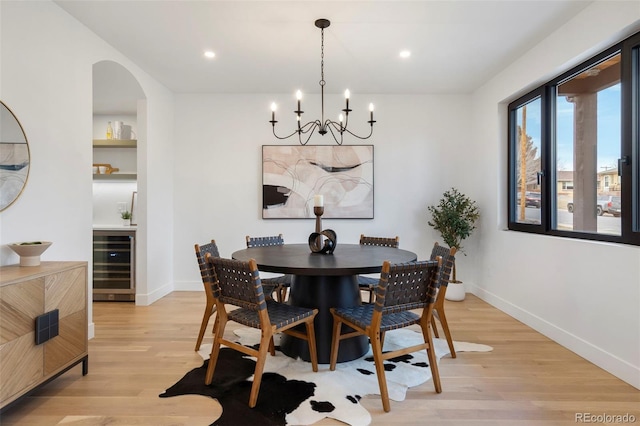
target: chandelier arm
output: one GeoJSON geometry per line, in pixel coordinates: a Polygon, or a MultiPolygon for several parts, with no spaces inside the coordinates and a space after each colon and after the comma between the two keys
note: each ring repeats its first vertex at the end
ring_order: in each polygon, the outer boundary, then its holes
{"type": "Polygon", "coordinates": [[[334,140],[338,145],[342,145],[343,143],[343,131],[344,129],[337,123],[328,119],[327,119],[325,123],[326,128],[328,128],[334,140]],[[334,132],[334,130],[340,134],[340,139],[337,138],[334,132]]]}
{"type": "MultiPolygon", "coordinates": [[[[371,127],[369,135],[365,136],[360,136],[356,134],[351,131],[345,126],[340,126],[340,123],[334,122],[336,121],[326,120],[325,125],[331,130],[332,126],[336,131],[341,133],[341,140],[342,138],[342,132],[346,132],[355,137],[363,140],[368,138],[372,136],[373,128],[373,123],[371,123],[371,127]]],[[[332,133],[333,135],[333,130],[332,133]]]]}
{"type": "Polygon", "coordinates": [[[309,141],[314,132],[317,127],[318,126],[313,126],[312,130],[311,130],[306,138],[303,143],[302,137],[302,133],[299,133],[299,143],[302,145],[306,145],[309,141]]]}
{"type": "Polygon", "coordinates": [[[348,112],[345,113],[345,118],[344,122],[343,129],[346,130],[348,125],[348,112]]]}
{"type": "Polygon", "coordinates": [[[320,126],[320,123],[317,119],[316,121],[312,121],[308,122],[302,126],[301,126],[297,132],[300,134],[305,134],[309,132],[314,133],[312,132],[316,130],[314,129],[320,126]]]}
{"type": "Polygon", "coordinates": [[[330,129],[332,126],[334,130],[340,133],[345,130],[345,127],[343,126],[338,122],[328,119],[327,119],[324,124],[326,125],[324,126],[330,129]]]}
{"type": "Polygon", "coordinates": [[[318,120],[315,121],[306,123],[306,124],[302,126],[298,132],[299,143],[302,145],[306,145],[309,141],[311,137],[320,124],[318,120]],[[304,141],[303,143],[303,140],[302,135],[308,133],[308,135],[304,141]]]}
{"type": "Polygon", "coordinates": [[[287,139],[295,135],[295,134],[299,132],[297,130],[287,136],[282,137],[277,135],[275,131],[275,126],[271,126],[273,127],[273,133],[276,138],[282,140],[287,139]]]}
{"type": "Polygon", "coordinates": [[[313,133],[314,127],[315,124],[316,128],[319,124],[317,120],[314,122],[309,122],[307,123],[298,130],[293,131],[292,133],[286,136],[278,136],[275,131],[275,125],[272,126],[273,130],[273,133],[276,138],[282,140],[287,139],[293,136],[297,133],[298,134],[305,134],[309,132],[313,133]]]}
{"type": "Polygon", "coordinates": [[[370,131],[370,133],[366,136],[360,136],[345,128],[344,130],[351,135],[359,139],[363,140],[367,139],[371,137],[373,132],[373,124],[371,124],[370,131]]]}

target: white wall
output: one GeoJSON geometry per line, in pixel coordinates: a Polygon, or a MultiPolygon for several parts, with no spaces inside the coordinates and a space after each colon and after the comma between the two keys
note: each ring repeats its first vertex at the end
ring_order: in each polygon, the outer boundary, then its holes
{"type": "MultiPolygon", "coordinates": [[[[263,144],[298,144],[297,140],[277,141],[271,132],[269,104],[276,99],[281,104],[292,98],[292,93],[272,95],[176,95],[176,133],[179,137],[175,147],[175,235],[174,248],[176,289],[201,289],[202,285],[193,248],[194,243],[204,243],[215,238],[223,256],[230,256],[232,252],[245,246],[245,235],[267,235],[283,233],[286,242],[305,243],[314,228],[314,219],[261,219],[262,175],[261,157],[263,144]]],[[[374,144],[374,220],[323,220],[323,226],[337,231],[338,243],[358,243],[360,234],[400,237],[400,246],[418,253],[421,258],[427,257],[437,236],[427,224],[427,205],[436,203],[450,184],[447,177],[456,160],[448,155],[450,145],[461,146],[467,139],[467,127],[461,124],[469,120],[469,96],[427,96],[358,95],[352,99],[353,111],[350,121],[355,130],[368,131],[368,101],[376,103],[376,126],[372,138],[361,142],[350,136],[345,144],[374,144]]],[[[318,96],[306,96],[305,114],[309,120],[317,118],[320,101],[318,96]]],[[[342,107],[342,96],[325,97],[327,116],[342,107]]],[[[296,123],[293,115],[282,112],[279,118],[283,133],[296,123]]],[[[329,144],[329,136],[314,135],[309,144],[329,144]]],[[[461,259],[460,270],[465,271],[465,259],[461,259]]]]}
{"type": "Polygon", "coordinates": [[[137,191],[137,182],[133,181],[93,181],[93,226],[108,225],[121,225],[122,221],[119,209],[119,203],[126,204],[125,209],[131,211],[133,191],[137,191]]]}
{"type": "MultiPolygon", "coordinates": [[[[36,239],[53,241],[54,245],[42,256],[43,260],[76,260],[89,262],[89,277],[91,281],[92,235],[92,65],[101,60],[112,60],[125,66],[139,82],[147,97],[141,108],[145,112],[144,121],[138,116],[138,127],[142,123],[155,130],[138,129],[138,137],[149,138],[139,142],[146,157],[142,163],[145,176],[139,180],[140,201],[153,206],[171,204],[172,191],[148,185],[148,180],[157,178],[160,184],[171,178],[170,146],[172,142],[173,104],[172,94],[123,56],[50,1],[1,1],[0,6],[0,97],[15,113],[22,123],[30,145],[32,166],[26,187],[19,199],[0,215],[0,265],[18,263],[18,257],[5,245],[9,242],[36,239]]],[[[170,288],[173,275],[171,257],[172,216],[160,214],[151,221],[142,221],[138,229],[138,246],[154,245],[152,263],[144,261],[138,272],[140,303],[151,303],[170,288]]],[[[91,311],[89,311],[90,335],[93,335],[91,311]]],[[[141,218],[147,209],[140,209],[141,218]]]]}
{"type": "MultiPolygon", "coordinates": [[[[138,136],[138,184],[139,218],[137,232],[138,265],[144,265],[137,272],[136,304],[147,305],[152,303],[173,291],[174,265],[173,253],[174,247],[174,230],[173,226],[174,214],[173,152],[174,142],[179,146],[181,138],[174,136],[173,95],[166,91],[157,92],[155,96],[149,96],[146,103],[140,102],[138,106],[138,123],[147,122],[147,128],[139,127],[138,136]]],[[[147,87],[142,84],[145,93],[149,93],[147,87]]]]}
{"type": "Polygon", "coordinates": [[[559,238],[506,231],[507,141],[506,104],[529,88],[538,85],[633,32],[629,26],[639,29],[640,9],[637,2],[596,2],[508,67],[473,95],[473,125],[468,129],[473,137],[472,144],[457,148],[463,169],[469,171],[453,178],[477,198],[483,200],[481,227],[474,240],[473,261],[476,267],[472,269],[474,285],[470,290],[492,304],[634,386],[640,388],[640,247],[559,238]],[[483,177],[469,180],[469,176],[483,177]]]}

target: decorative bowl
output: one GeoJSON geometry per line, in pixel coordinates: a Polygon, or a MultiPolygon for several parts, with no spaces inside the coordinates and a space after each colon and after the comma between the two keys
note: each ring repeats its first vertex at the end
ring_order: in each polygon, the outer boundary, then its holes
{"type": "Polygon", "coordinates": [[[40,265],[40,255],[49,248],[52,242],[47,241],[32,241],[28,242],[21,242],[8,244],[8,247],[20,256],[20,266],[36,266],[40,265]]]}

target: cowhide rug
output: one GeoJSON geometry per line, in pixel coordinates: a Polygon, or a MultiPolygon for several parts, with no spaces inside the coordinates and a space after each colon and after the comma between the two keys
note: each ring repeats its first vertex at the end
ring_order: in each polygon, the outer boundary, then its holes
{"type": "MultiPolygon", "coordinates": [[[[329,371],[329,365],[320,365],[317,373],[312,372],[310,363],[290,358],[277,350],[275,357],[268,355],[259,394],[258,402],[254,410],[247,407],[256,359],[227,348],[222,348],[212,385],[203,385],[211,344],[201,346],[200,354],[205,360],[202,366],[192,370],[159,397],[167,397],[189,394],[205,395],[217,399],[223,410],[222,416],[212,424],[221,426],[256,425],[310,425],[328,416],[353,426],[370,425],[372,415],[358,402],[362,396],[380,393],[371,351],[362,358],[353,361],[337,364],[336,371],[329,371]]],[[[403,402],[408,388],[422,384],[432,378],[425,350],[388,360],[385,364],[386,376],[390,399],[403,402]]],[[[391,350],[397,347],[407,347],[421,342],[422,334],[408,329],[387,332],[383,350],[391,350]]],[[[254,345],[259,341],[259,330],[238,328],[235,332],[241,344],[254,345]]],[[[456,352],[475,351],[491,351],[492,347],[472,343],[454,342],[456,352]]],[[[445,339],[434,339],[437,360],[450,353],[445,339]]],[[[276,349],[278,344],[276,335],[276,349]]]]}

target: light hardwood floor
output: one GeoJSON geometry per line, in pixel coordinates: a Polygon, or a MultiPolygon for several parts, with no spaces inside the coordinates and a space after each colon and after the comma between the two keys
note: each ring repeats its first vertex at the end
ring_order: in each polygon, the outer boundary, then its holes
{"type": "MultiPolygon", "coordinates": [[[[444,357],[439,364],[443,393],[435,394],[432,381],[409,390],[405,402],[391,402],[391,413],[384,413],[378,396],[365,397],[361,402],[372,414],[374,425],[576,425],[576,413],[607,414],[631,414],[640,425],[640,391],[625,383],[473,296],[469,295],[464,302],[447,302],[446,308],[454,340],[487,344],[495,348],[489,353],[459,353],[457,358],[444,357]]],[[[202,396],[185,396],[162,399],[157,396],[189,370],[202,364],[202,360],[193,350],[205,302],[204,292],[176,292],[147,307],[135,306],[129,303],[109,302],[93,303],[96,338],[89,341],[89,374],[83,378],[80,366],[75,367],[4,413],[0,419],[0,425],[115,425],[209,425],[220,415],[220,408],[216,401],[202,396]]],[[[325,419],[319,425],[339,425],[337,421],[325,419]]],[[[212,341],[209,333],[204,343],[212,341]]]]}

